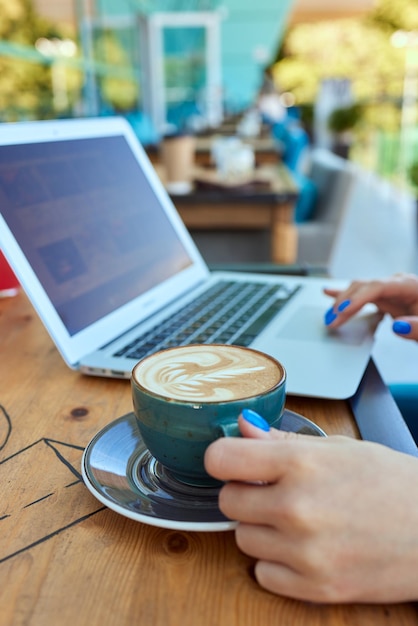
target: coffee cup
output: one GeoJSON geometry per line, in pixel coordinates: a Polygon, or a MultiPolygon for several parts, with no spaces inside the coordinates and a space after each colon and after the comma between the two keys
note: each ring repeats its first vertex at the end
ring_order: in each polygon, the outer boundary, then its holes
{"type": "Polygon", "coordinates": [[[192,188],[192,180],[195,155],[195,140],[194,136],[186,134],[178,134],[176,135],[168,135],[163,139],[161,147],[161,157],[165,172],[165,185],[170,194],[186,194],[190,192],[192,188]]]}
{"type": "Polygon", "coordinates": [[[215,482],[206,472],[204,466],[204,453],[209,444],[221,436],[239,436],[238,417],[243,408],[251,409],[261,414],[272,427],[279,427],[285,404],[286,371],[283,365],[274,358],[259,351],[245,347],[216,344],[198,344],[165,349],[145,357],[135,365],[132,372],[131,383],[134,411],[141,436],[150,453],[176,479],[186,484],[211,486],[215,482]]]}

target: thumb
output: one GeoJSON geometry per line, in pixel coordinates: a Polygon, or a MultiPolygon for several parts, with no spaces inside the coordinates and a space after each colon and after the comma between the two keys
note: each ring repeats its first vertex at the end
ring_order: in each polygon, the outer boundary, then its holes
{"type": "Polygon", "coordinates": [[[395,320],[392,325],[392,329],[395,334],[405,339],[413,340],[418,342],[418,317],[404,317],[401,319],[399,318],[395,320]]]}

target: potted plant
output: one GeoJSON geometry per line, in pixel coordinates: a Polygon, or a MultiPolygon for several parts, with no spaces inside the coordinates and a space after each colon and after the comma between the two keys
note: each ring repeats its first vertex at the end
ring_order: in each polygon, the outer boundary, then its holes
{"type": "Polygon", "coordinates": [[[329,130],[334,134],[334,144],[333,151],[343,157],[348,158],[349,149],[353,140],[353,131],[362,118],[363,111],[361,106],[358,104],[354,104],[349,106],[334,109],[329,116],[328,121],[329,130]]]}

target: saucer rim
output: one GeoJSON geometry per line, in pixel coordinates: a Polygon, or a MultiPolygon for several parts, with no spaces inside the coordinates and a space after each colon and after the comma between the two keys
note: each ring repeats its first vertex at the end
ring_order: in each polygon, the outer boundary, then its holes
{"type": "MultiPolygon", "coordinates": [[[[233,530],[237,527],[238,522],[231,520],[227,520],[216,522],[196,522],[180,521],[170,518],[147,515],[135,512],[124,506],[118,504],[109,498],[96,488],[87,472],[87,458],[94,444],[114,425],[120,422],[131,419],[135,416],[132,411],[122,416],[113,420],[107,424],[92,437],[86,446],[83,452],[81,462],[81,474],[85,485],[92,495],[100,502],[113,511],[127,518],[153,526],[173,530],[204,532],[222,532],[233,530]]],[[[143,495],[138,489],[138,495],[143,495]]]]}

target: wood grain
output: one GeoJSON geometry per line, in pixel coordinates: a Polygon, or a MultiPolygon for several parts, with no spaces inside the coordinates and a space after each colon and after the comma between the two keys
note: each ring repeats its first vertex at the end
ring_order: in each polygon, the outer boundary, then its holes
{"type": "MultiPolygon", "coordinates": [[[[283,626],[411,626],[418,623],[415,604],[376,606],[326,606],[294,601],[265,592],[256,583],[252,574],[253,562],[237,549],[233,533],[192,533],[155,528],[127,519],[104,507],[86,489],[80,478],[80,461],[83,448],[94,434],[106,424],[131,410],[130,386],[127,381],[109,380],[85,377],[67,368],[24,295],[0,301],[0,473],[2,489],[0,512],[0,626],[45,626],[49,624],[87,626],[129,626],[136,624],[158,626],[255,626],[279,624],[283,626]]],[[[328,432],[359,436],[347,403],[288,397],[287,406],[315,421],[328,432]]]]}

